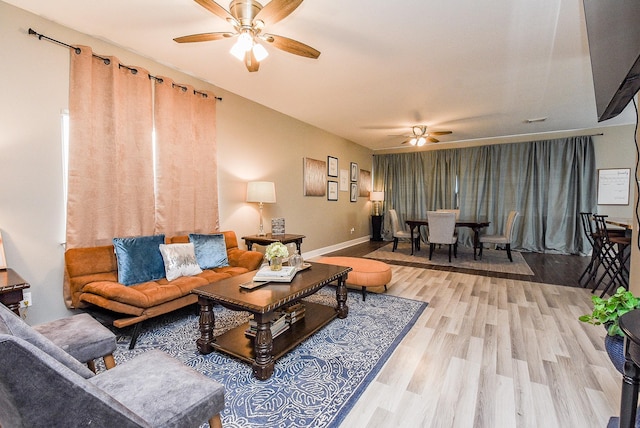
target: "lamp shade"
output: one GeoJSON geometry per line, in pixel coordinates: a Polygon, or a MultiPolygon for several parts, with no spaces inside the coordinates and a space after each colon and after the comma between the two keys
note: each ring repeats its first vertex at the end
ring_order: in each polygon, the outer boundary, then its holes
{"type": "Polygon", "coordinates": [[[247,192],[246,201],[249,202],[275,203],[276,201],[275,185],[273,182],[261,181],[257,181],[255,182],[249,182],[247,185],[247,192]]]}
{"type": "Polygon", "coordinates": [[[371,192],[370,193],[370,201],[376,201],[374,202],[384,201],[384,191],[373,191],[371,192]]]}

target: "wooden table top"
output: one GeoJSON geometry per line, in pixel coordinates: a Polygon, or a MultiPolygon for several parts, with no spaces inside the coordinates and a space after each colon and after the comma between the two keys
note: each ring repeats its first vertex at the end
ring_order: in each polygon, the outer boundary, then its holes
{"type": "Polygon", "coordinates": [[[20,289],[28,288],[31,286],[24,279],[11,268],[9,268],[0,270],[0,292],[2,292],[20,289]]]}
{"type": "Polygon", "coordinates": [[[245,310],[255,313],[265,313],[270,312],[285,304],[313,294],[319,289],[341,277],[345,277],[352,268],[319,263],[310,263],[311,267],[297,273],[291,282],[285,283],[272,282],[250,290],[242,288],[240,284],[251,281],[255,275],[256,271],[249,272],[199,287],[191,291],[193,293],[239,310],[245,310]]]}

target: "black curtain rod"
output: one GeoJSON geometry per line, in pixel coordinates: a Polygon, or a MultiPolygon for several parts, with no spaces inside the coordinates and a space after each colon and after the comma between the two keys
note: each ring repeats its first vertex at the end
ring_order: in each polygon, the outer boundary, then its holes
{"type": "MultiPolygon", "coordinates": [[[[81,54],[81,48],[73,46],[55,39],[49,37],[43,34],[37,32],[31,28],[28,29],[28,34],[37,36],[39,40],[45,39],[52,42],[66,47],[74,50],[76,54],[81,54]]],[[[129,70],[135,75],[138,71],[136,68],[130,67],[123,64],[118,64],[119,68],[125,68],[129,70]]],[[[101,59],[106,65],[110,65],[110,59],[92,53],[92,56],[101,59]]],[[[164,79],[148,74],[149,79],[153,79],[162,84],[163,80],[164,79]]],[[[186,91],[188,87],[174,83],[172,83],[172,87],[176,87],[180,88],[184,91],[186,91]]],[[[194,94],[198,94],[208,98],[208,93],[198,91],[194,89],[194,94]]],[[[222,102],[222,98],[216,96],[215,99],[222,102]]]]}

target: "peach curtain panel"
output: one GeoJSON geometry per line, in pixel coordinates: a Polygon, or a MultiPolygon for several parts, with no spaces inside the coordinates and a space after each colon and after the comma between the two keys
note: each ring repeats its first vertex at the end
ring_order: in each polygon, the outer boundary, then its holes
{"type": "Polygon", "coordinates": [[[168,235],[180,235],[192,232],[210,232],[219,230],[219,220],[217,182],[216,121],[216,97],[210,93],[195,92],[193,87],[186,85],[176,85],[170,78],[163,77],[155,80],[155,99],[154,103],[155,121],[156,168],[156,231],[168,235]]]}
{"type": "Polygon", "coordinates": [[[81,45],[81,54],[71,51],[70,90],[69,104],[70,124],[67,224],[67,248],[111,244],[112,237],[153,234],[155,225],[152,132],[153,127],[152,90],[147,71],[139,68],[137,73],[121,67],[117,58],[109,57],[109,65],[103,59],[93,56],[91,48],[81,45]]]}

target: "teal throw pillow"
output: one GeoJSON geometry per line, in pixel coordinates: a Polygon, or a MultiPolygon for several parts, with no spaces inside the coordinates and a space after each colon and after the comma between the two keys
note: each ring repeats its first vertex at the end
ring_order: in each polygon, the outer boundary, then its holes
{"type": "Polygon", "coordinates": [[[117,259],[118,271],[118,281],[125,285],[131,285],[149,281],[157,280],[165,277],[165,271],[164,262],[159,248],[160,244],[164,244],[165,238],[164,233],[159,235],[135,237],[113,238],[113,243],[117,259]]]}
{"type": "Polygon", "coordinates": [[[211,269],[219,267],[229,266],[224,234],[218,233],[220,234],[189,234],[189,239],[194,245],[195,253],[198,263],[202,269],[211,269]]]}

